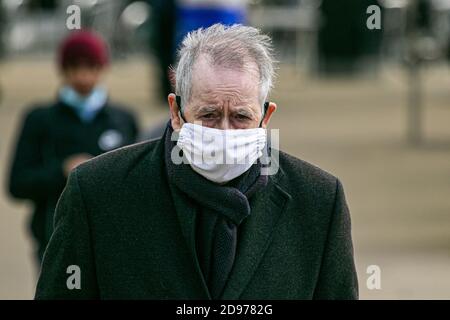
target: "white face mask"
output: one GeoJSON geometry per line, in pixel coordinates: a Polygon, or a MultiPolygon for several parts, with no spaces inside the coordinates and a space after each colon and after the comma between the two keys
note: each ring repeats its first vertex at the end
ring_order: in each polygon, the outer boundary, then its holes
{"type": "Polygon", "coordinates": [[[256,161],[261,155],[266,143],[266,130],[262,128],[246,129],[220,130],[186,122],[181,128],[177,144],[182,150],[192,169],[207,179],[216,183],[225,183],[239,176],[248,170],[256,161]]]}

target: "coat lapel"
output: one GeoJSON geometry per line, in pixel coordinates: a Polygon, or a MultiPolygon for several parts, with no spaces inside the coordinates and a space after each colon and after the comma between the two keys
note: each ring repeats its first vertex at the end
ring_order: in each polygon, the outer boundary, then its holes
{"type": "MultiPolygon", "coordinates": [[[[167,181],[166,169],[164,163],[164,140],[160,140],[154,150],[145,156],[146,157],[128,178],[129,182],[129,187],[125,189],[132,194],[128,198],[135,198],[137,204],[134,206],[127,205],[127,211],[131,208],[137,208],[136,217],[141,212],[153,207],[157,201],[159,206],[168,210],[174,210],[178,220],[182,235],[188,248],[190,260],[185,262],[187,265],[192,264],[195,271],[191,276],[187,283],[193,282],[200,283],[202,288],[201,299],[211,299],[197,259],[195,243],[195,227],[196,211],[187,197],[174,186],[167,181]],[[158,186],[158,192],[162,195],[157,199],[152,199],[148,194],[155,194],[149,181],[158,186]]],[[[179,279],[175,281],[183,281],[183,279],[179,279]]]]}
{"type": "MultiPolygon", "coordinates": [[[[281,186],[276,183],[275,179],[271,176],[265,191],[258,194],[254,200],[250,217],[244,222],[240,231],[238,241],[238,248],[235,263],[223,293],[222,299],[227,300],[238,299],[245,289],[250,281],[267,249],[270,245],[273,234],[279,220],[283,214],[291,197],[281,186]]],[[[277,178],[282,177],[282,172],[280,171],[277,178]]]]}
{"type": "Polygon", "coordinates": [[[181,192],[175,187],[171,185],[170,187],[173,198],[176,211],[182,233],[188,247],[195,269],[195,274],[192,276],[196,278],[196,281],[199,281],[204,291],[205,299],[211,299],[211,297],[205,280],[197,257],[195,237],[196,221],[197,214],[195,208],[191,203],[185,194],[181,192]]]}

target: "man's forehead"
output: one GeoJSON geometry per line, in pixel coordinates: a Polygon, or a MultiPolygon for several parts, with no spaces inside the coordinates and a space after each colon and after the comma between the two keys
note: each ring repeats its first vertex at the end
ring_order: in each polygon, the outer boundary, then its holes
{"type": "Polygon", "coordinates": [[[245,95],[241,98],[254,98],[247,95],[256,95],[259,87],[259,75],[255,69],[252,65],[245,66],[241,69],[217,65],[213,65],[206,59],[198,59],[197,63],[194,65],[192,77],[192,93],[195,95],[204,97],[224,94],[233,95],[245,95]]]}

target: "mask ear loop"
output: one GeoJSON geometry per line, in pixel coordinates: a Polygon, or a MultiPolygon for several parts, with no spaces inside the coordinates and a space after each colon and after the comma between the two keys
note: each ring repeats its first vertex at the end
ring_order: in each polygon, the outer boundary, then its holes
{"type": "Polygon", "coordinates": [[[263,111],[262,118],[260,122],[259,126],[261,129],[262,123],[266,114],[267,110],[269,106],[269,102],[265,102],[263,107],[263,111]]]}
{"type": "Polygon", "coordinates": [[[182,119],[186,124],[187,122],[184,117],[181,104],[181,97],[178,95],[176,95],[176,102],[179,109],[180,114],[182,119]]]}

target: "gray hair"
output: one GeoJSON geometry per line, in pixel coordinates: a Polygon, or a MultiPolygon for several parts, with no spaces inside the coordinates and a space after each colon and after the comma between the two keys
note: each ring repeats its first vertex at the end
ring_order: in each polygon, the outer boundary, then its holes
{"type": "Polygon", "coordinates": [[[195,63],[200,54],[207,54],[211,59],[212,64],[242,70],[249,62],[253,62],[257,65],[259,73],[260,96],[261,104],[265,101],[273,85],[273,79],[275,76],[274,65],[275,63],[271,38],[263,34],[256,28],[237,24],[230,26],[226,26],[222,24],[215,24],[205,29],[201,28],[195,31],[190,32],[184,39],[178,51],[178,62],[175,69],[175,88],[176,94],[181,96],[183,109],[190,100],[192,92],[192,71],[195,63]]]}

